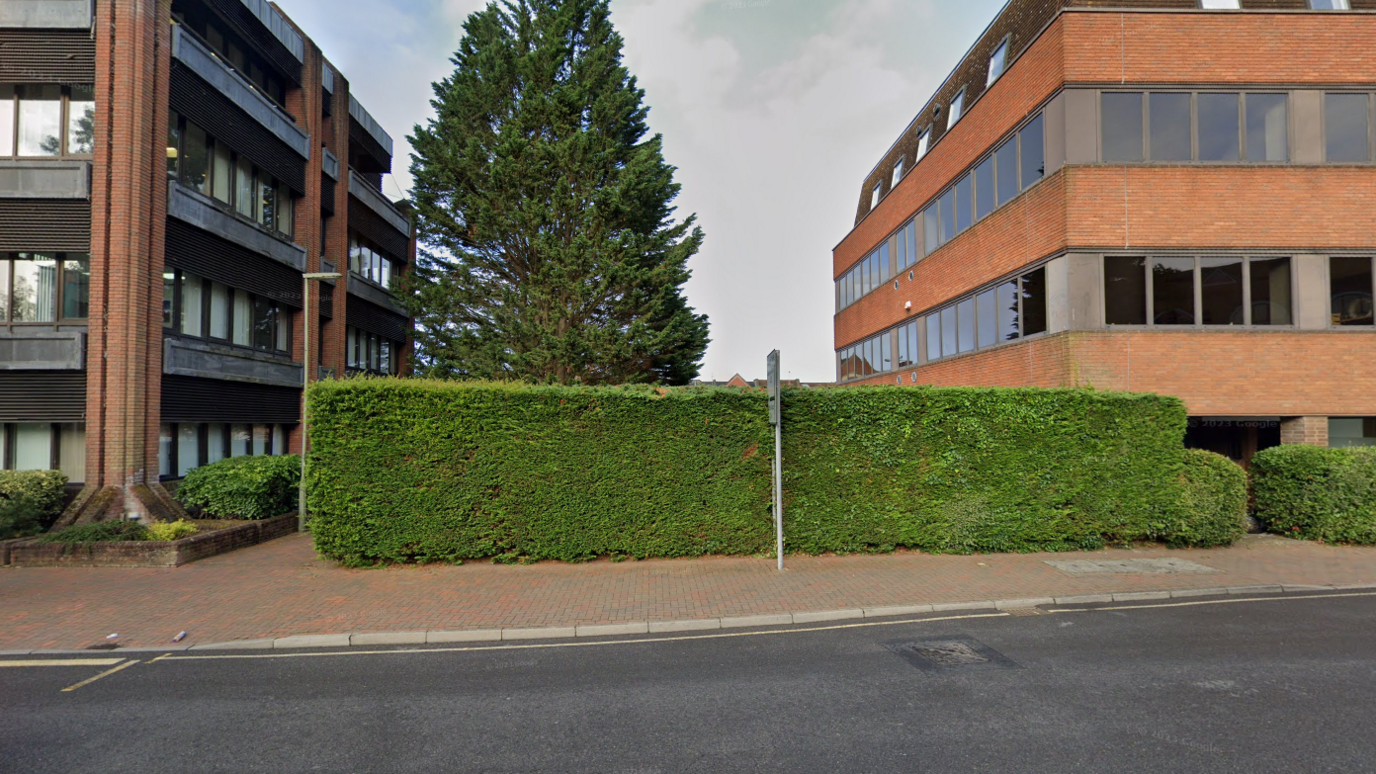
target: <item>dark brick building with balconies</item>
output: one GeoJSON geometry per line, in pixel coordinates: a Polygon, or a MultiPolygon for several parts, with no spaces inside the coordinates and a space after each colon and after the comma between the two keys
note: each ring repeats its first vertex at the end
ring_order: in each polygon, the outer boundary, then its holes
{"type": "Polygon", "coordinates": [[[1079,386],[1179,395],[1191,413],[1190,443],[1246,461],[1257,449],[1283,442],[1343,445],[1376,445],[1376,327],[1372,303],[1376,270],[1376,47],[1376,0],[1011,0],[867,177],[853,230],[835,249],[837,379],[844,384],[1079,386]]]}
{"type": "Polygon", "coordinates": [[[407,370],[411,321],[389,289],[415,259],[411,217],[381,193],[392,164],[393,141],[350,92],[348,82],[276,6],[263,0],[6,0],[0,4],[0,427],[5,469],[61,469],[83,488],[67,517],[163,512],[172,507],[161,483],[178,479],[192,468],[230,456],[298,452],[303,379],[341,377],[352,372],[398,373],[407,370]],[[312,282],[308,309],[303,307],[303,274],[339,271],[343,279],[312,282]],[[313,338],[306,363],[303,329],[313,338]]]}

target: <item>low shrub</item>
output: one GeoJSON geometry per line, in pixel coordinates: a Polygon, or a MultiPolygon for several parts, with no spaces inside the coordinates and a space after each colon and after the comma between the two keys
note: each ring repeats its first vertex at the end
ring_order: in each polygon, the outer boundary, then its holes
{"type": "Polygon", "coordinates": [[[1248,496],[1246,473],[1241,467],[1224,456],[1203,450],[1187,449],[1185,453],[1185,467],[1182,473],[1182,504],[1178,515],[1164,523],[1154,537],[1174,546],[1212,547],[1231,544],[1244,535],[1248,496]]]}
{"type": "Polygon", "coordinates": [[[173,522],[162,522],[152,523],[147,526],[150,540],[172,542],[196,534],[201,530],[194,524],[185,520],[180,520],[173,522]]]}
{"type": "Polygon", "coordinates": [[[0,471],[0,539],[23,537],[40,533],[50,527],[61,514],[64,498],[64,489],[68,482],[67,476],[59,471],[0,471]]]}
{"type": "MultiPolygon", "coordinates": [[[[773,552],[770,467],[774,441],[764,392],[725,389],[577,388],[377,379],[317,383],[312,389],[310,492],[316,547],[325,556],[352,566],[395,561],[451,561],[480,558],[584,560],[599,556],[662,557],[773,552]]],[[[1082,549],[1151,538],[1170,530],[1177,544],[1223,539],[1183,516],[1185,408],[1176,398],[1076,390],[895,388],[789,389],[783,398],[786,550],[802,553],[888,551],[900,546],[949,553],[1082,549]]]]}
{"type": "Polygon", "coordinates": [[[39,542],[50,543],[64,543],[68,544],[102,542],[125,542],[146,541],[151,539],[149,529],[136,521],[118,520],[72,526],[54,533],[44,535],[39,538],[39,542]]]}
{"type": "Polygon", "coordinates": [[[1252,462],[1256,516],[1272,533],[1333,543],[1376,544],[1376,448],[1331,449],[1296,445],[1276,447],[1257,453],[1252,462]]]}
{"type": "Polygon", "coordinates": [[[245,456],[222,460],[190,471],[177,489],[176,499],[188,508],[200,508],[205,514],[221,518],[257,520],[280,516],[296,509],[301,460],[298,455],[282,456],[245,456]]]}

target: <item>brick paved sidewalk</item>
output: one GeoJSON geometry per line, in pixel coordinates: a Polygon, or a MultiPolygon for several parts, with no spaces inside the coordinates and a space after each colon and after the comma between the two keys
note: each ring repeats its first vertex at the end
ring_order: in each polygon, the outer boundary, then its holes
{"type": "Polygon", "coordinates": [[[1282,584],[1342,585],[1376,583],[1376,549],[1331,547],[1270,538],[1251,538],[1229,549],[1178,551],[1160,549],[1047,555],[939,556],[905,553],[887,556],[789,557],[785,573],[777,573],[770,559],[724,558],[517,567],[486,564],[358,570],[341,569],[316,557],[307,536],[297,535],[175,569],[0,568],[0,650],[83,648],[117,632],[125,647],[160,647],[184,629],[191,644],[295,635],[548,626],[685,619],[1103,593],[1282,584]],[[1187,559],[1218,570],[1214,574],[1071,575],[1045,564],[1046,560],[1153,558],[1187,559]]]}

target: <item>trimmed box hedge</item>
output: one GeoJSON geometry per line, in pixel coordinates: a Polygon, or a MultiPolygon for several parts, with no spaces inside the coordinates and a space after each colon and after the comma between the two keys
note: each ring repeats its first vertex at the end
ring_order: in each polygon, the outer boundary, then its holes
{"type": "Polygon", "coordinates": [[[260,455],[229,458],[191,470],[177,489],[175,497],[183,506],[200,509],[207,515],[219,518],[257,520],[277,517],[296,510],[299,491],[301,459],[298,455],[264,456],[260,455]]]}
{"type": "Polygon", "coordinates": [[[68,477],[59,471],[0,471],[0,540],[37,534],[49,528],[61,514],[68,477]]]}
{"type": "MultiPolygon", "coordinates": [[[[311,388],[312,450],[308,478],[313,531],[319,552],[346,565],[483,558],[584,560],[600,556],[669,557],[773,552],[770,477],[773,438],[763,392],[727,389],[579,388],[385,379],[322,382],[311,388]]],[[[1068,550],[1152,538],[1183,545],[1225,542],[1233,529],[1212,525],[1246,496],[1241,480],[1184,454],[1185,408],[1176,398],[1073,390],[857,388],[786,390],[784,401],[786,550],[805,553],[879,551],[908,547],[937,552],[1068,550]],[[1229,499],[1211,511],[1200,504],[1225,488],[1229,499]]]]}
{"type": "Polygon", "coordinates": [[[1306,446],[1281,446],[1260,452],[1253,458],[1252,467],[1256,517],[1272,532],[1302,539],[1351,544],[1376,544],[1376,448],[1329,449],[1306,446]]]}

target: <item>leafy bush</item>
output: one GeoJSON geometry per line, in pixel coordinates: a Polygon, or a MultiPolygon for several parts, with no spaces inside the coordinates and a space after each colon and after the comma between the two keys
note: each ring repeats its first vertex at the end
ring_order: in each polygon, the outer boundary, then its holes
{"type": "Polygon", "coordinates": [[[145,541],[150,539],[149,529],[138,522],[123,520],[118,520],[72,526],[57,532],[44,535],[39,538],[39,542],[50,543],[65,543],[69,544],[99,542],[124,542],[145,541]]]}
{"type": "MultiPolygon", "coordinates": [[[[480,558],[584,560],[599,556],[660,557],[772,552],[770,469],[773,441],[763,392],[718,389],[570,388],[382,379],[323,382],[312,387],[310,494],[316,546],[324,555],[347,564],[480,558]]],[[[1069,390],[854,388],[786,391],[784,401],[785,518],[787,550],[806,553],[880,551],[902,546],[940,552],[1021,551],[1088,548],[1170,534],[1179,543],[1219,539],[1211,532],[1185,530],[1184,407],[1176,398],[1069,390]]]]}
{"type": "Polygon", "coordinates": [[[57,471],[0,471],[0,539],[26,536],[39,533],[51,526],[61,514],[64,498],[64,489],[68,481],[67,475],[57,471]]]}
{"type": "Polygon", "coordinates": [[[176,498],[185,506],[191,508],[200,507],[206,514],[218,517],[254,520],[276,517],[296,510],[301,458],[295,455],[283,456],[245,456],[222,460],[190,471],[177,489],[176,498]]]}
{"type": "Polygon", "coordinates": [[[1182,546],[1210,547],[1231,544],[1245,534],[1244,524],[1247,513],[1247,475],[1241,467],[1224,456],[1203,450],[1187,449],[1185,453],[1185,467],[1182,473],[1182,507],[1178,516],[1165,524],[1155,536],[1171,545],[1182,546]]]}
{"type": "Polygon", "coordinates": [[[196,525],[186,520],[180,520],[173,522],[162,522],[152,523],[147,526],[150,540],[172,542],[196,534],[200,531],[196,525]]]}
{"type": "Polygon", "coordinates": [[[1376,544],[1376,448],[1327,449],[1307,446],[1282,446],[1263,451],[1255,456],[1252,463],[1256,514],[1269,531],[1293,537],[1337,543],[1376,544]]]}

